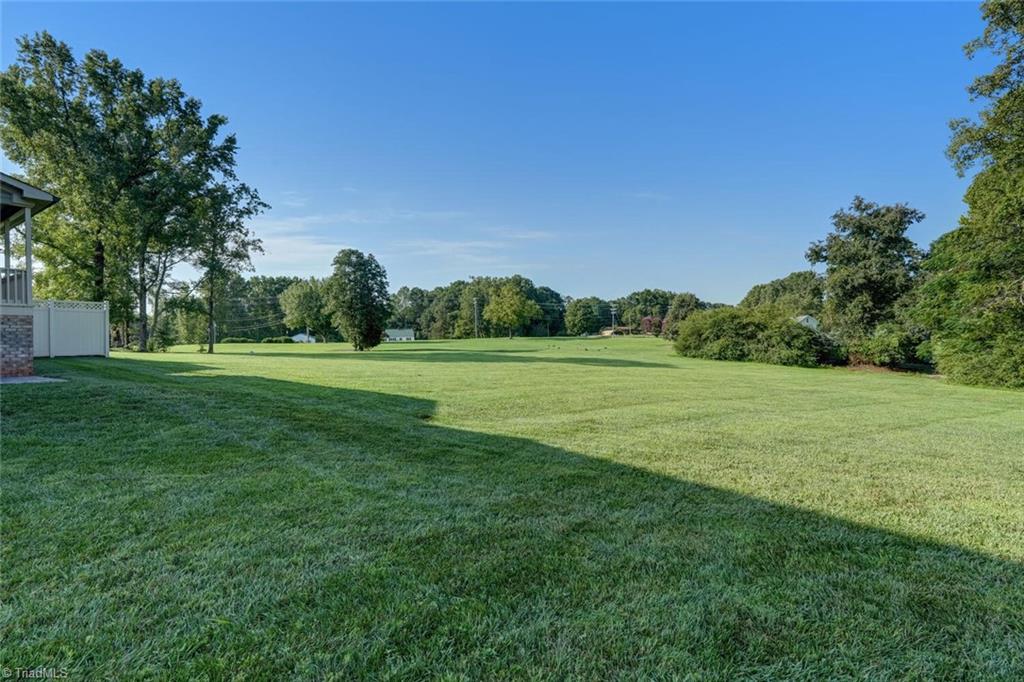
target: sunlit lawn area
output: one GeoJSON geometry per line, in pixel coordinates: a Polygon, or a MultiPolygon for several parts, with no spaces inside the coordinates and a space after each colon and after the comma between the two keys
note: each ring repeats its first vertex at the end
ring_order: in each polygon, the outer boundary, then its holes
{"type": "Polygon", "coordinates": [[[222,345],[212,357],[183,347],[171,353],[37,362],[37,373],[66,378],[67,383],[3,387],[1,664],[8,667],[63,666],[77,679],[142,676],[194,679],[432,678],[671,678],[1024,677],[1024,393],[952,386],[934,377],[687,360],[656,338],[419,342],[356,353],[344,345],[222,345]]]}

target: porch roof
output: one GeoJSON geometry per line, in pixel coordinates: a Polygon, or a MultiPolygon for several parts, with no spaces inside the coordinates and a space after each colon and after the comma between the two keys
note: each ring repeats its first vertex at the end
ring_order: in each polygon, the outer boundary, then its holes
{"type": "Polygon", "coordinates": [[[0,173],[0,224],[5,232],[23,221],[25,207],[30,208],[33,215],[37,214],[57,202],[59,198],[52,194],[18,179],[5,173],[0,173]]]}

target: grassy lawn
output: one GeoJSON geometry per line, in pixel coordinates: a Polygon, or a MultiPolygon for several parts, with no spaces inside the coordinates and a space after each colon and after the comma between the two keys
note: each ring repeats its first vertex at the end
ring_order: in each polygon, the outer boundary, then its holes
{"type": "Polygon", "coordinates": [[[1024,678],[1024,393],[960,387],[924,376],[787,368],[681,359],[659,339],[527,339],[393,345],[360,354],[340,345],[224,345],[213,357],[189,352],[36,362],[38,373],[69,378],[64,384],[5,386],[2,393],[2,588],[0,664],[11,667],[64,666],[76,677],[261,678],[588,678],[1024,678]]]}

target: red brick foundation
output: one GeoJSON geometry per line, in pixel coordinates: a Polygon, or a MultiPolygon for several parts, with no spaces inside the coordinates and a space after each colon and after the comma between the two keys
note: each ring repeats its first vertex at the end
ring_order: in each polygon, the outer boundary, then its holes
{"type": "Polygon", "coordinates": [[[33,374],[33,314],[19,315],[5,313],[0,316],[0,376],[29,376],[33,374]]]}

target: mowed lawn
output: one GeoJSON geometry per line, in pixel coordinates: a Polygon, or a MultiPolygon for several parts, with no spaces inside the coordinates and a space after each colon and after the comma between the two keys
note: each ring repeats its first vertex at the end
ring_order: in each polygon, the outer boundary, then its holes
{"type": "Polygon", "coordinates": [[[37,362],[37,372],[69,379],[61,384],[2,387],[2,594],[0,664],[10,667],[65,666],[76,679],[147,677],[186,679],[370,679],[931,678],[1024,678],[1024,393],[953,386],[933,377],[832,369],[814,370],[682,359],[657,338],[422,341],[357,353],[342,345],[222,345],[213,357],[191,351],[37,362]]]}

